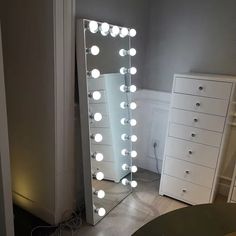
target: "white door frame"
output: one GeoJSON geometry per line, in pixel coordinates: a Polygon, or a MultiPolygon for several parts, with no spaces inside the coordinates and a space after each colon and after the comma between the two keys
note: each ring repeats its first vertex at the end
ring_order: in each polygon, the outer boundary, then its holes
{"type": "Polygon", "coordinates": [[[0,187],[0,193],[1,195],[0,199],[4,199],[2,203],[0,201],[0,209],[5,217],[4,222],[0,222],[0,233],[2,235],[11,236],[15,235],[14,234],[13,207],[11,183],[10,161],[9,150],[8,136],[7,115],[6,107],[5,88],[4,78],[3,59],[2,51],[1,28],[1,24],[0,27],[0,182],[1,180],[0,187]],[[4,229],[1,229],[2,225],[4,229]]]}

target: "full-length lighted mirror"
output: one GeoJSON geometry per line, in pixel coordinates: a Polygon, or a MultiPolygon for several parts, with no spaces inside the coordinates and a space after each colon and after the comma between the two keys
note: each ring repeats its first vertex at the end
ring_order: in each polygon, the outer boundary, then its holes
{"type": "Polygon", "coordinates": [[[81,125],[84,178],[85,190],[86,216],[87,222],[94,225],[104,216],[128,195],[137,184],[132,178],[132,172],[137,172],[137,167],[132,165],[132,159],[138,155],[132,147],[132,143],[137,141],[137,136],[132,133],[132,126],[135,126],[137,122],[132,116],[131,111],[136,109],[136,104],[132,99],[132,93],[136,91],[136,87],[131,82],[131,77],[136,74],[136,69],[131,62],[131,57],[136,55],[136,50],[131,47],[131,38],[135,36],[136,32],[135,30],[106,23],[88,20],[78,20],[76,33],[78,81],[81,125]]]}

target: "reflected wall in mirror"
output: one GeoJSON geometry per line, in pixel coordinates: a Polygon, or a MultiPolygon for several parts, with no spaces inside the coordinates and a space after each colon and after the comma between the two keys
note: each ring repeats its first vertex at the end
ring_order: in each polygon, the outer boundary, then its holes
{"type": "Polygon", "coordinates": [[[136,104],[132,99],[132,95],[136,90],[136,86],[131,83],[131,77],[135,75],[137,71],[131,61],[131,57],[136,55],[136,50],[131,47],[131,38],[137,34],[135,30],[106,23],[88,20],[78,20],[76,34],[78,79],[80,112],[83,162],[85,193],[86,215],[87,222],[94,225],[113,208],[132,192],[132,188],[137,186],[137,182],[132,179],[132,173],[137,171],[137,167],[132,165],[132,158],[136,157],[137,153],[132,147],[132,143],[137,141],[137,136],[132,133],[132,127],[137,124],[136,120],[132,117],[131,111],[136,109],[136,104]]]}

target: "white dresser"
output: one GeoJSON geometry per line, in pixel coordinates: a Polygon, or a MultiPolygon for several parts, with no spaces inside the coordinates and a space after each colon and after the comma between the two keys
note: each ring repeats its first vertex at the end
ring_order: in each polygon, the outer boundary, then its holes
{"type": "Polygon", "coordinates": [[[169,196],[191,204],[195,204],[208,203],[213,201],[218,180],[218,174],[224,150],[224,145],[228,132],[227,123],[230,118],[230,110],[236,79],[236,77],[227,76],[188,74],[176,74],[174,77],[171,104],[165,150],[160,187],[160,194],[169,196]]]}

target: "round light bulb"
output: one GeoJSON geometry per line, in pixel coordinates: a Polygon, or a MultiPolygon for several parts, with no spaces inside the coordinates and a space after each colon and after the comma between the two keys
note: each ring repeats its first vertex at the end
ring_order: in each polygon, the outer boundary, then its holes
{"type": "Polygon", "coordinates": [[[104,36],[108,35],[110,27],[108,23],[105,22],[101,24],[100,29],[102,35],[104,36]]]}
{"type": "Polygon", "coordinates": [[[137,73],[137,69],[135,67],[131,67],[129,70],[129,72],[131,75],[135,75],[137,73]]]}
{"type": "MultiPolygon", "coordinates": [[[[133,166],[132,165],[131,170],[132,173],[136,173],[138,169],[137,166],[133,166]]],[[[132,185],[132,182],[131,183],[132,185]]]]}
{"type": "Polygon", "coordinates": [[[100,50],[98,46],[94,45],[90,48],[90,50],[91,54],[95,56],[99,54],[100,50]]]}
{"type": "Polygon", "coordinates": [[[103,190],[100,190],[96,191],[96,194],[98,198],[103,199],[105,196],[105,192],[103,190]]]}
{"type": "Polygon", "coordinates": [[[93,156],[95,156],[95,160],[99,162],[103,160],[104,158],[103,154],[101,153],[97,153],[93,156]]]}
{"type": "Polygon", "coordinates": [[[129,106],[131,110],[135,110],[137,108],[137,104],[135,102],[131,102],[129,106]]]}
{"type": "Polygon", "coordinates": [[[98,215],[102,217],[106,214],[106,210],[103,208],[99,208],[97,211],[98,215]]]}
{"type": "Polygon", "coordinates": [[[136,49],[132,48],[128,51],[128,52],[130,56],[135,56],[136,54],[136,49]]]}
{"type": "Polygon", "coordinates": [[[129,122],[131,126],[136,126],[137,122],[135,119],[131,119],[129,122]]]}
{"type": "Polygon", "coordinates": [[[127,140],[127,134],[123,134],[122,133],[121,138],[123,141],[127,140]]]}
{"type": "Polygon", "coordinates": [[[126,118],[122,118],[120,121],[122,125],[126,125],[127,123],[127,119],[126,118]]]}
{"type": "Polygon", "coordinates": [[[100,71],[97,69],[93,69],[91,72],[91,76],[96,79],[100,77],[100,71]]]}
{"type": "Polygon", "coordinates": [[[91,33],[96,33],[98,30],[98,23],[95,21],[90,21],[89,24],[89,29],[91,33]]]}
{"type": "Polygon", "coordinates": [[[124,85],[121,85],[120,88],[121,93],[122,92],[126,92],[126,88],[128,88],[124,85]]]}
{"type": "Polygon", "coordinates": [[[126,149],[122,149],[121,151],[121,155],[126,156],[128,152],[128,150],[126,149]]]}
{"type": "Polygon", "coordinates": [[[122,166],[122,170],[124,170],[125,171],[129,169],[127,168],[129,168],[127,164],[123,164],[122,166]]]}
{"type": "Polygon", "coordinates": [[[132,135],[131,138],[131,142],[136,142],[137,140],[137,136],[136,135],[132,135]]]}
{"type": "Polygon", "coordinates": [[[100,100],[101,98],[101,93],[98,91],[94,91],[92,94],[92,98],[95,100],[100,100]]]}
{"type": "Polygon", "coordinates": [[[110,32],[112,37],[116,37],[120,32],[120,30],[118,26],[114,26],[112,27],[110,32]]]}
{"type": "Polygon", "coordinates": [[[127,73],[127,69],[125,67],[121,67],[123,68],[120,68],[120,74],[124,75],[125,74],[127,73]]]}
{"type": "Polygon", "coordinates": [[[104,174],[101,172],[97,172],[96,175],[96,179],[100,181],[104,179],[104,174]]]}
{"type": "Polygon", "coordinates": [[[133,158],[137,157],[137,153],[134,149],[132,152],[131,150],[131,157],[133,158]]]}
{"type": "Polygon", "coordinates": [[[122,57],[127,55],[127,51],[125,49],[121,49],[119,52],[119,55],[122,56],[122,57]]]}
{"type": "Polygon", "coordinates": [[[135,37],[137,33],[135,29],[130,29],[129,34],[130,37],[135,37]]]}
{"type": "Polygon", "coordinates": [[[121,102],[120,105],[121,108],[124,109],[127,107],[127,103],[123,102],[121,102]]]}
{"type": "Polygon", "coordinates": [[[136,92],[137,89],[135,85],[131,85],[129,88],[129,91],[132,92],[136,92]]]}
{"type": "Polygon", "coordinates": [[[123,185],[128,185],[126,184],[130,182],[125,178],[123,179],[121,180],[123,181],[121,181],[123,185]]]}
{"type": "Polygon", "coordinates": [[[120,33],[120,37],[124,38],[125,37],[129,34],[128,28],[125,28],[125,27],[121,29],[120,33]]]}
{"type": "Polygon", "coordinates": [[[95,134],[94,137],[95,142],[99,142],[98,143],[102,141],[103,140],[103,136],[102,135],[98,133],[99,134],[95,134]]]}
{"type": "Polygon", "coordinates": [[[102,120],[102,114],[100,113],[95,113],[93,116],[94,120],[98,122],[102,120]]]}
{"type": "Polygon", "coordinates": [[[133,188],[137,187],[137,182],[135,181],[131,181],[131,187],[133,188]]]}

